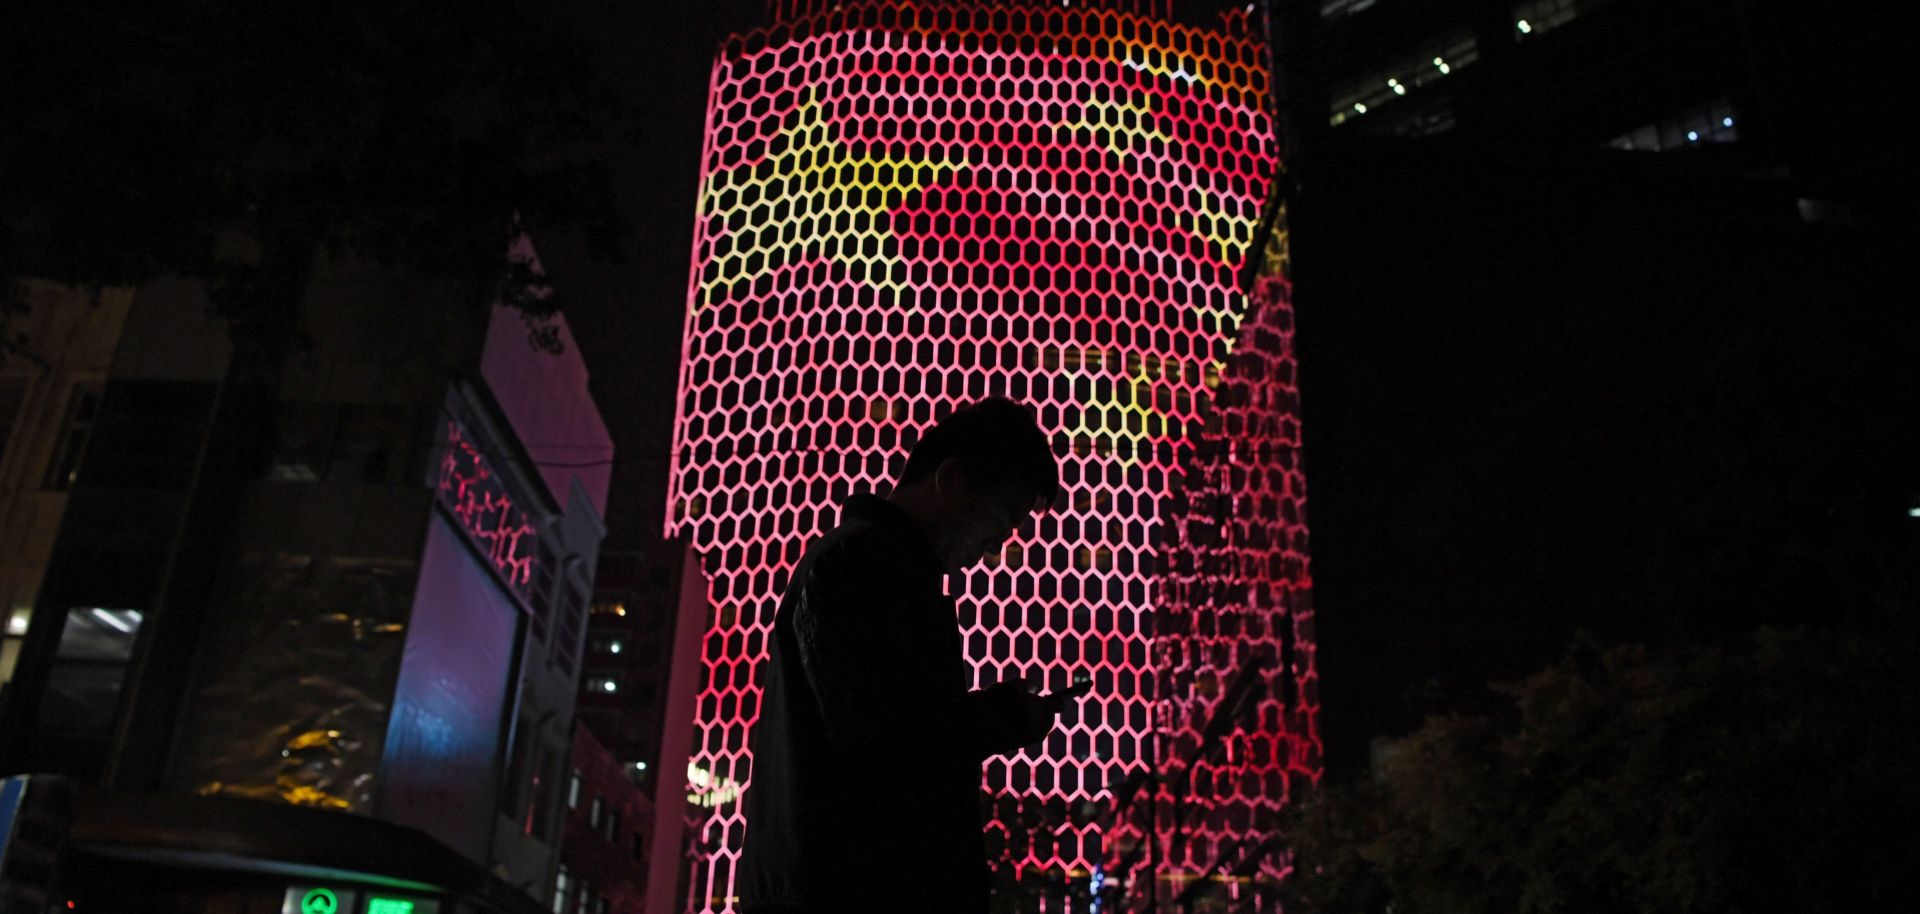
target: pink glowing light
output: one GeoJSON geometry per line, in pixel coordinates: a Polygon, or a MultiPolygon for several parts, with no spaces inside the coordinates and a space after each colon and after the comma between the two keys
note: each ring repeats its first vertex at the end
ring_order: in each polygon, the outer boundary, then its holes
{"type": "MultiPolygon", "coordinates": [[[[1063,685],[1078,673],[1096,682],[1077,718],[1035,751],[989,760],[983,780],[989,850],[1003,891],[1026,891],[1049,876],[1084,887],[1095,872],[1135,910],[1159,887],[1219,869],[1223,855],[1248,854],[1294,784],[1319,772],[1312,638],[1289,302],[1284,274],[1269,270],[1249,294],[1239,277],[1257,244],[1285,254],[1284,222],[1262,237],[1260,221],[1278,167],[1261,43],[1244,14],[1229,14],[1218,31],[1170,24],[1130,3],[848,1],[792,4],[773,26],[732,40],[716,61],[710,95],[669,496],[668,532],[691,542],[709,579],[709,618],[691,764],[718,782],[753,787],[748,737],[757,718],[762,662],[780,589],[810,538],[831,524],[851,491],[885,491],[919,433],[956,405],[993,394],[1032,404],[1060,451],[1067,498],[999,556],[951,581],[977,685],[1022,675],[1063,685]],[[1259,687],[1213,741],[1203,739],[1234,678],[1251,665],[1259,687]],[[1108,786],[1147,770],[1161,781],[1124,806],[1108,786]],[[1194,820],[1154,824],[1145,812],[1160,800],[1194,820]]],[[[690,912],[731,911],[735,863],[747,823],[732,796],[707,803],[693,843],[690,912]]],[[[1257,873],[1278,878],[1284,853],[1257,858],[1257,873]]]]}
{"type": "Polygon", "coordinates": [[[530,599],[533,566],[536,553],[537,531],[524,512],[515,506],[503,483],[460,426],[451,420],[446,423],[448,448],[441,461],[437,491],[440,500],[459,522],[460,526],[522,600],[530,599]]]}

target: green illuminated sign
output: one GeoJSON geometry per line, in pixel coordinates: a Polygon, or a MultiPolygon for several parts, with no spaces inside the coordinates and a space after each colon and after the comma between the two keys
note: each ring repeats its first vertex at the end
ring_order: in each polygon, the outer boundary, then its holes
{"type": "Polygon", "coordinates": [[[339,908],[339,899],[333,891],[325,888],[315,888],[306,892],[302,897],[299,903],[301,914],[336,914],[339,908]]]}
{"type": "Polygon", "coordinates": [[[414,914],[415,903],[410,900],[374,896],[369,898],[366,914],[414,914]]]}

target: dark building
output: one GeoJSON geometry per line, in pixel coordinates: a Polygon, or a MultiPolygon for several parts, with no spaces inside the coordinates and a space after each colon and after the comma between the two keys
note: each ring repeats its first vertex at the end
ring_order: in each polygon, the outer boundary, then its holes
{"type": "MultiPolygon", "coordinates": [[[[302,298],[306,339],[255,413],[237,414],[227,330],[207,320],[205,291],[189,282],[155,284],[89,304],[78,293],[35,287],[30,360],[9,359],[0,389],[23,391],[5,453],[0,529],[18,549],[0,570],[13,600],[8,626],[0,772],[66,775],[83,785],[61,883],[81,907],[112,911],[136,898],[184,905],[273,903],[310,891],[331,892],[342,913],[391,889],[416,909],[537,909],[555,882],[574,705],[612,450],[563,317],[535,320],[466,300],[457,286],[372,265],[320,257],[302,298]],[[256,466],[229,460],[263,430],[272,432],[256,466]]],[[[507,257],[539,269],[524,236],[507,257]]]]}
{"type": "MultiPolygon", "coordinates": [[[[562,892],[555,893],[555,914],[598,914],[597,904],[612,912],[645,910],[654,839],[664,834],[669,860],[677,861],[685,801],[679,797],[684,786],[685,738],[677,741],[677,763],[663,757],[662,746],[671,726],[685,732],[691,720],[691,693],[685,687],[675,715],[668,702],[676,663],[688,680],[697,661],[690,639],[678,639],[682,579],[686,569],[685,550],[677,541],[666,540],[650,551],[602,551],[583,650],[566,842],[562,846],[562,892]],[[654,811],[658,800],[665,813],[654,811]]],[[[670,884],[677,867],[663,870],[670,884]]],[[[701,619],[696,616],[686,628],[697,629],[701,619]]],[[[705,582],[694,580],[696,593],[705,582]]]]}
{"type": "Polygon", "coordinates": [[[585,726],[575,726],[560,865],[551,910],[556,914],[638,914],[645,909],[647,871],[653,830],[653,803],[630,777],[631,765],[618,761],[585,726]]]}
{"type": "MultiPolygon", "coordinates": [[[[686,838],[705,813],[689,790],[693,711],[700,666],[699,645],[707,618],[707,581],[681,541],[668,539],[645,551],[606,551],[601,556],[588,629],[577,715],[592,757],[606,759],[606,771],[618,771],[625,786],[607,785],[609,793],[633,792],[645,802],[649,820],[632,822],[636,873],[611,873],[618,878],[635,878],[648,912],[671,914],[684,894],[686,838]]],[[[581,873],[605,869],[586,859],[574,864],[575,847],[569,843],[563,850],[564,863],[581,873]]]]}
{"type": "Polygon", "coordinates": [[[1603,641],[1678,643],[1727,637],[1759,625],[1840,619],[1905,586],[1889,576],[1912,544],[1911,481],[1892,455],[1912,453],[1917,327],[1900,301],[1897,268],[1914,225],[1914,146],[1889,124],[1877,87],[1899,84],[1888,9],[1827,15],[1789,5],[1717,0],[1275,0],[1273,35],[1287,148],[1308,459],[1315,479],[1315,585],[1330,622],[1321,627],[1329,768],[1363,767],[1368,737],[1409,731],[1429,712],[1498,702],[1483,683],[1522,675],[1558,657],[1582,629],[1603,641]]]}
{"type": "Polygon", "coordinates": [[[625,767],[632,779],[650,792],[663,760],[660,755],[669,672],[672,666],[684,547],[674,540],[663,540],[657,549],[642,551],[606,551],[602,553],[590,617],[577,716],[625,767]]]}

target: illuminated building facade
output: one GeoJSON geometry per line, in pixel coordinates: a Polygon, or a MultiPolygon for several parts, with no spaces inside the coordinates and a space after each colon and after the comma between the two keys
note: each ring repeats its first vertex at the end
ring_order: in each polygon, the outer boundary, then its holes
{"type": "Polygon", "coordinates": [[[842,498],[888,487],[920,432],[958,404],[998,394],[1029,404],[1056,439],[1067,495],[1031,532],[952,584],[975,684],[1028,676],[1057,687],[1085,672],[1095,690],[1039,750],[989,759],[981,789],[1000,904],[1044,896],[1136,910],[1202,883],[1258,892],[1284,872],[1284,849],[1260,845],[1291,785],[1318,775],[1311,627],[1283,223],[1271,207],[1279,164],[1260,23],[1238,6],[1209,28],[1172,23],[1162,2],[775,2],[772,25],[729,41],[713,68],[667,525],[699,555],[710,603],[688,785],[709,815],[692,839],[685,911],[729,911],[745,822],[736,793],[753,788],[749,735],[757,715],[758,676],[780,589],[811,537],[833,524],[842,498]]]}

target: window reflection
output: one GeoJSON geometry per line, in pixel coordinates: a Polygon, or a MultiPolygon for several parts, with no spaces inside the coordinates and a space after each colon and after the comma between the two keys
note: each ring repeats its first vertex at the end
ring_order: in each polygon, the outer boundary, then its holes
{"type": "Polygon", "coordinates": [[[47,696],[41,712],[44,727],[72,731],[104,731],[111,728],[128,666],[144,614],[131,608],[79,607],[68,609],[53,664],[48,677],[47,696]]]}

